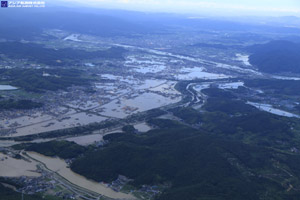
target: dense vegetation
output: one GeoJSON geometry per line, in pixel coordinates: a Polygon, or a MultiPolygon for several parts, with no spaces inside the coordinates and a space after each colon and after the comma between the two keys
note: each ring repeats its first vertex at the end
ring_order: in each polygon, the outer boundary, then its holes
{"type": "Polygon", "coordinates": [[[189,108],[177,108],[172,111],[175,115],[190,124],[201,124],[201,128],[210,133],[211,134],[215,134],[227,139],[229,138],[253,144],[264,146],[275,147],[284,150],[289,150],[293,145],[300,149],[300,144],[298,132],[300,121],[294,118],[289,118],[283,117],[259,110],[234,96],[231,92],[222,90],[215,88],[211,88],[202,91],[210,96],[203,108],[207,112],[202,112],[189,108]]]}
{"type": "Polygon", "coordinates": [[[137,131],[134,127],[133,125],[127,125],[123,127],[122,126],[122,131],[126,133],[136,133],[137,131]]]}
{"type": "MultiPolygon", "coordinates": [[[[5,187],[1,184],[1,182],[5,182],[3,183],[7,182],[5,181],[0,180],[0,198],[2,200],[18,200],[22,199],[22,194],[18,192],[16,192],[9,188],[5,187]]],[[[26,195],[25,193],[24,198],[24,200],[38,200],[43,199],[48,200],[50,198],[44,198],[38,195],[26,195]]],[[[57,199],[57,200],[61,200],[61,199],[57,197],[54,197],[50,199],[52,200],[57,199]]]]}
{"type": "Polygon", "coordinates": [[[103,59],[119,59],[123,58],[124,49],[119,47],[114,47],[106,50],[100,51],[95,51],[89,52],[87,51],[68,48],[62,49],[56,49],[58,50],[47,48],[42,45],[30,43],[10,42],[0,42],[0,53],[5,55],[13,59],[28,59],[28,60],[53,66],[66,65],[70,60],[73,62],[80,61],[84,59],[102,58],[103,59]]]}
{"type": "Polygon", "coordinates": [[[289,41],[272,41],[268,43],[260,45],[254,45],[249,48],[249,51],[253,54],[248,58],[251,64],[258,67],[261,71],[270,73],[289,72],[300,73],[300,59],[299,55],[300,49],[300,45],[289,41]]]}
{"type": "Polygon", "coordinates": [[[183,97],[182,102],[187,102],[191,100],[191,98],[188,91],[187,92],[186,88],[190,82],[191,81],[182,81],[178,82],[175,86],[175,89],[179,91],[179,92],[183,94],[183,97]]]}
{"type": "Polygon", "coordinates": [[[16,100],[11,99],[7,100],[0,100],[0,110],[20,109],[30,109],[43,107],[41,106],[44,104],[40,103],[34,102],[30,100],[16,100]]]}
{"type": "Polygon", "coordinates": [[[252,112],[257,109],[256,108],[250,105],[244,103],[246,102],[239,100],[234,100],[219,98],[209,98],[207,102],[204,107],[207,111],[218,111],[223,112],[227,114],[243,114],[251,112],[252,112]]]}
{"type": "Polygon", "coordinates": [[[275,94],[290,95],[294,96],[295,95],[300,95],[300,89],[299,84],[300,86],[300,81],[298,80],[289,80],[269,79],[259,79],[251,80],[253,79],[249,79],[244,81],[246,86],[253,88],[258,88],[262,90],[267,92],[271,92],[275,94]]]}
{"type": "MultiPolygon", "coordinates": [[[[186,127],[174,122],[167,120],[153,120],[156,125],[160,124],[162,127],[165,122],[167,128],[163,128],[151,131],[147,134],[142,135],[126,134],[117,134],[115,138],[111,136],[107,139],[111,142],[102,149],[88,153],[74,161],[71,167],[74,171],[94,180],[108,182],[116,179],[119,174],[121,174],[134,179],[133,185],[138,186],[143,184],[147,184],[151,185],[156,184],[171,183],[171,187],[164,192],[158,199],[186,200],[203,199],[258,199],[263,196],[266,199],[297,199],[293,191],[289,194],[285,192],[285,185],[281,185],[280,180],[286,174],[281,172],[274,165],[274,159],[278,159],[286,164],[293,162],[293,166],[298,166],[288,154],[278,153],[267,148],[244,144],[235,140],[231,141],[212,136],[207,133],[186,127]],[[264,171],[266,170],[270,173],[279,173],[278,177],[274,176],[274,180],[268,178],[268,173],[264,171]]],[[[296,171],[296,167],[292,168],[296,171]]]]}
{"type": "Polygon", "coordinates": [[[296,105],[295,108],[299,113],[300,111],[300,105],[296,105]]]}
{"type": "Polygon", "coordinates": [[[197,200],[201,199],[228,200],[238,200],[242,199],[249,200],[263,199],[294,200],[298,199],[300,180],[300,155],[290,152],[291,146],[300,149],[298,128],[300,123],[297,119],[277,116],[257,109],[240,100],[232,92],[211,88],[204,91],[209,97],[203,108],[207,111],[203,112],[187,107],[171,109],[175,116],[182,118],[188,124],[201,124],[200,129],[195,129],[175,121],[154,118],[147,121],[156,128],[144,134],[135,134],[132,126],[124,126],[125,133],[117,133],[108,135],[103,138],[109,143],[100,148],[84,148],[70,142],[57,141],[31,145],[25,149],[35,151],[52,156],[57,155],[63,158],[75,158],[71,166],[72,170],[96,181],[110,182],[117,179],[118,175],[124,175],[135,180],[130,183],[137,187],[145,184],[150,185],[165,184],[170,186],[156,199],[163,200],[197,200]]]}
{"type": "Polygon", "coordinates": [[[211,98],[216,98],[229,99],[233,99],[237,97],[232,93],[233,92],[223,90],[218,88],[206,88],[208,89],[203,89],[202,92],[207,95],[211,98]]]}
{"type": "Polygon", "coordinates": [[[55,91],[61,89],[63,90],[73,85],[81,85],[88,86],[92,78],[84,77],[85,74],[84,71],[75,69],[29,69],[23,70],[25,69],[15,69],[0,69],[0,77],[5,77],[6,81],[10,84],[14,86],[18,87],[27,91],[39,93],[43,92],[47,90],[55,91]],[[49,74],[49,76],[43,76],[43,72],[49,74]]]}
{"type": "Polygon", "coordinates": [[[52,141],[41,143],[34,143],[30,145],[25,149],[28,151],[34,151],[47,156],[58,156],[64,159],[72,158],[76,157],[86,151],[86,148],[77,144],[73,142],[63,141],[58,141],[54,140],[56,141],[52,141]]]}
{"type": "Polygon", "coordinates": [[[191,124],[195,124],[201,121],[201,114],[199,112],[192,108],[188,107],[178,107],[180,108],[175,108],[171,110],[174,115],[181,118],[181,119],[187,123],[191,124]]]}
{"type": "MultiPolygon", "coordinates": [[[[71,142],[55,141],[39,144],[31,144],[24,149],[35,151],[50,156],[58,156],[64,158],[75,158],[71,165],[72,170],[91,179],[98,181],[110,182],[117,179],[118,175],[124,175],[135,180],[131,184],[137,187],[145,184],[150,185],[164,184],[169,186],[162,194],[157,197],[158,200],[200,200],[204,199],[223,200],[251,200],[262,199],[295,200],[299,198],[300,172],[300,158],[299,154],[291,152],[291,148],[300,149],[299,129],[300,123],[298,119],[282,117],[261,111],[239,99],[233,91],[228,91],[215,88],[202,90],[209,98],[203,107],[204,113],[189,107],[172,108],[170,111],[186,123],[192,125],[200,125],[200,129],[195,129],[175,121],[153,118],[147,121],[156,128],[144,134],[136,134],[133,126],[123,126],[124,133],[109,134],[103,138],[109,143],[100,148],[85,148],[71,142]]],[[[154,110],[149,114],[160,114],[159,110],[154,110]]],[[[78,128],[78,133],[84,129],[78,128]]]]}
{"type": "Polygon", "coordinates": [[[232,48],[239,49],[237,48],[242,48],[242,46],[238,45],[226,45],[218,43],[214,44],[204,43],[199,43],[192,45],[193,47],[204,48],[212,48],[226,50],[232,48]]]}
{"type": "Polygon", "coordinates": [[[120,119],[116,120],[105,121],[97,123],[92,123],[87,125],[57,130],[51,131],[35,134],[25,136],[11,137],[0,138],[0,140],[5,140],[26,141],[31,141],[35,139],[55,138],[60,137],[67,136],[84,135],[91,134],[93,131],[102,129],[115,127],[130,123],[133,123],[140,120],[145,120],[165,114],[166,112],[159,109],[152,109],[145,112],[136,114],[137,115],[133,115],[129,118],[128,118],[121,120],[120,119]]]}

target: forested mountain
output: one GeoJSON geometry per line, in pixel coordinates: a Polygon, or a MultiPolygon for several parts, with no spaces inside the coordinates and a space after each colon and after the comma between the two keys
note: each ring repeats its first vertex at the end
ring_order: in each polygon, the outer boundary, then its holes
{"type": "Polygon", "coordinates": [[[260,70],[264,72],[272,73],[289,72],[300,73],[300,44],[288,41],[280,40],[272,41],[268,43],[264,44],[249,46],[249,50],[252,54],[249,59],[251,64],[255,66],[260,70]]]}

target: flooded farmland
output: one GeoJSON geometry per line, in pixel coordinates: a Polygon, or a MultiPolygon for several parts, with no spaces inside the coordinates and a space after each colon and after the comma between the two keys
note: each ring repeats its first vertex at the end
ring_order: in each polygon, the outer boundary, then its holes
{"type": "Polygon", "coordinates": [[[103,135],[101,134],[92,134],[90,135],[80,136],[67,138],[66,140],[72,142],[74,142],[80,145],[86,146],[88,145],[96,143],[94,142],[99,142],[103,140],[103,135]]]}
{"type": "Polygon", "coordinates": [[[11,155],[6,155],[2,153],[0,153],[0,176],[5,177],[16,177],[25,176],[36,177],[41,175],[35,171],[37,170],[36,164],[37,166],[37,163],[33,161],[26,161],[22,159],[16,159],[10,156],[11,155]]]}
{"type": "Polygon", "coordinates": [[[14,90],[19,89],[15,87],[10,85],[0,85],[0,91],[3,90],[14,90]]]}
{"type": "Polygon", "coordinates": [[[116,192],[109,188],[108,188],[103,184],[98,183],[94,181],[86,179],[86,178],[73,172],[68,168],[66,163],[63,159],[55,158],[44,156],[40,154],[32,152],[27,152],[28,155],[32,158],[42,163],[50,170],[57,173],[58,174],[70,182],[78,186],[105,196],[116,199],[135,199],[132,195],[119,192],[116,192]]]}
{"type": "Polygon", "coordinates": [[[259,109],[267,112],[281,116],[289,117],[293,117],[300,118],[300,116],[289,112],[278,109],[273,107],[272,105],[268,104],[258,103],[250,102],[248,101],[247,103],[253,106],[254,106],[259,109]]]}
{"type": "Polygon", "coordinates": [[[147,123],[141,123],[139,124],[134,125],[134,128],[138,130],[140,132],[146,132],[152,129],[151,128],[147,123]]]}

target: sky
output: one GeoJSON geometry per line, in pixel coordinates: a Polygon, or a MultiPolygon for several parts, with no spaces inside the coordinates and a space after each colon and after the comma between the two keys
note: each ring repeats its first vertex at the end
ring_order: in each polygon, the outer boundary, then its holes
{"type": "Polygon", "coordinates": [[[62,3],[72,5],[75,3],[82,4],[83,6],[87,6],[103,8],[121,9],[130,10],[152,12],[161,12],[182,13],[186,13],[200,15],[214,15],[237,16],[249,15],[258,16],[300,16],[300,0],[57,0],[62,3]]]}

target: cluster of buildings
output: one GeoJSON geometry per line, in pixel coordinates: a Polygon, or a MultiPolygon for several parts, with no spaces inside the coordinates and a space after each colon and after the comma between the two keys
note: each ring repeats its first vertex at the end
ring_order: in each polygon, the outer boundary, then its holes
{"type": "Polygon", "coordinates": [[[106,185],[115,191],[118,192],[127,184],[131,181],[133,181],[133,180],[126,177],[122,175],[119,175],[117,179],[111,183],[109,184],[106,185]]]}
{"type": "Polygon", "coordinates": [[[42,175],[39,177],[33,177],[23,176],[11,179],[18,185],[21,185],[22,187],[17,189],[17,191],[22,193],[32,195],[30,194],[42,193],[55,188],[55,185],[58,183],[53,179],[52,178],[52,174],[48,172],[39,170],[36,170],[42,175]],[[52,179],[51,180],[51,181],[48,180],[52,179]]]}

